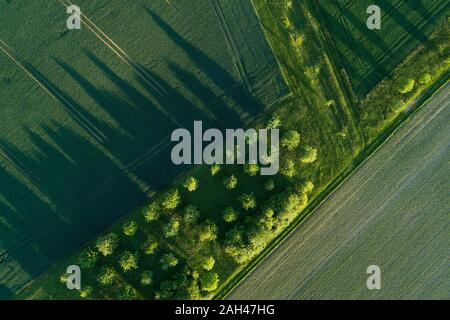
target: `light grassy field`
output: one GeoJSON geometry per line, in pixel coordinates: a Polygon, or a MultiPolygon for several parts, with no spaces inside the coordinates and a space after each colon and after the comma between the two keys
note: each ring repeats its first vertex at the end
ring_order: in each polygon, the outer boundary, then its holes
{"type": "Polygon", "coordinates": [[[426,42],[431,32],[449,16],[450,10],[450,3],[445,0],[412,0],[408,1],[396,0],[384,0],[375,2],[368,0],[349,1],[343,0],[337,0],[327,1],[317,0],[324,23],[327,27],[330,34],[330,39],[334,44],[339,54],[339,59],[347,74],[357,96],[364,97],[377,82],[392,74],[392,70],[407,57],[410,52],[421,43],[426,42]],[[376,4],[381,8],[382,16],[382,24],[381,29],[368,32],[366,21],[369,15],[365,12],[371,4],[376,4]]]}
{"type": "Polygon", "coordinates": [[[228,298],[233,299],[437,299],[449,299],[450,282],[448,244],[450,231],[449,218],[450,199],[446,187],[450,171],[450,129],[447,124],[450,116],[450,85],[447,85],[404,125],[396,133],[392,138],[347,181],[299,228],[243,281],[228,298]],[[366,268],[370,265],[379,265],[382,273],[382,290],[368,290],[366,286],[366,268]]]}

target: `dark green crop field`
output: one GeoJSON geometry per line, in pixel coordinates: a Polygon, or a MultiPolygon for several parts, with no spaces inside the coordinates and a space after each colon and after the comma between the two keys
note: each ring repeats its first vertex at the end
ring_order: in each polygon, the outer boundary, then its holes
{"type": "Polygon", "coordinates": [[[80,0],[76,4],[82,8],[83,24],[81,30],[69,31],[66,26],[68,0],[38,0],[0,1],[0,298],[10,296],[144,201],[157,189],[188,169],[173,166],[170,161],[170,134],[177,127],[191,128],[194,120],[202,120],[205,127],[241,127],[258,117],[270,106],[289,93],[250,0],[197,0],[194,7],[190,1],[143,0],[139,1],[80,0]]]}
{"type": "Polygon", "coordinates": [[[421,43],[426,42],[430,33],[449,16],[450,8],[450,2],[446,0],[379,0],[375,1],[369,0],[316,0],[320,10],[322,20],[327,27],[342,64],[357,96],[362,97],[366,95],[375,84],[391,74],[394,67],[404,60],[411,51],[421,43]],[[369,5],[378,5],[381,10],[381,29],[368,32],[366,21],[369,16],[366,11],[369,5]]]}

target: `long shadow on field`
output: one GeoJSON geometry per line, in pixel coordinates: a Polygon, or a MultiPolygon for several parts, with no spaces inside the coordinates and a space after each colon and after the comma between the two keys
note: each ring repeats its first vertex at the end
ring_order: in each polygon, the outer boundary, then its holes
{"type": "Polygon", "coordinates": [[[113,155],[125,163],[129,162],[140,156],[144,145],[146,150],[150,150],[167,136],[168,132],[178,127],[177,123],[157,109],[155,105],[138,91],[119,77],[110,69],[96,60],[95,61],[105,73],[107,77],[117,85],[125,95],[127,99],[122,98],[115,94],[98,88],[92,83],[70,66],[62,62],[58,62],[63,69],[71,76],[86,93],[89,97],[93,99],[112,120],[110,125],[105,124],[101,125],[102,130],[105,134],[106,138],[103,144],[113,155]]]}
{"type": "MultiPolygon", "coordinates": [[[[54,247],[54,239],[76,238],[82,237],[87,230],[89,234],[89,226],[94,222],[105,227],[109,224],[104,222],[119,217],[114,210],[97,210],[103,207],[97,202],[110,185],[103,185],[98,183],[107,180],[109,172],[116,172],[120,170],[120,166],[104,152],[87,139],[66,128],[61,127],[55,123],[51,123],[49,127],[43,128],[45,134],[33,132],[28,132],[32,142],[34,151],[32,155],[25,154],[12,145],[8,145],[9,151],[22,160],[23,164],[46,182],[40,185],[38,193],[47,200],[52,209],[41,209],[37,212],[23,210],[19,211],[28,222],[32,228],[40,232],[47,231],[41,241],[49,241],[42,245],[43,250],[49,248],[48,256],[50,261],[57,259],[60,253],[68,252],[54,247]],[[91,167],[90,161],[96,161],[92,164],[101,163],[103,167],[91,167]],[[57,221],[63,221],[67,228],[61,226],[57,221]],[[83,230],[83,235],[78,235],[79,230],[83,230]]],[[[65,248],[73,246],[73,240],[66,243],[59,241],[58,246],[65,248]]],[[[28,203],[30,197],[34,197],[36,191],[29,193],[23,202],[28,203]]],[[[18,199],[11,203],[18,204],[18,199]]],[[[40,248],[38,241],[35,245],[40,248]]],[[[14,185],[11,182],[8,186],[14,185]]]]}
{"type": "Polygon", "coordinates": [[[103,133],[100,131],[96,125],[98,123],[97,119],[88,112],[83,109],[78,105],[69,97],[59,90],[57,86],[55,85],[48,79],[36,68],[28,62],[17,56],[16,58],[24,65],[27,70],[53,97],[59,101],[68,115],[90,135],[97,141],[101,142],[104,137],[103,133]]]}
{"type": "MultiPolygon", "coordinates": [[[[75,117],[74,128],[63,127],[56,123],[49,123],[40,133],[25,130],[30,137],[33,147],[32,153],[25,153],[5,141],[0,141],[2,156],[12,160],[8,167],[14,169],[15,175],[0,171],[0,182],[1,207],[0,235],[0,250],[6,250],[11,258],[30,276],[26,279],[3,279],[3,273],[7,267],[0,265],[0,283],[17,290],[10,282],[23,284],[47,270],[56,262],[98,234],[147,198],[149,190],[155,190],[185,171],[187,167],[175,167],[170,161],[170,149],[157,144],[162,141],[170,142],[169,137],[162,137],[177,126],[157,109],[151,103],[92,55],[91,58],[113,82],[125,92],[126,100],[104,90],[100,90],[69,66],[59,61],[60,66],[73,77],[92,99],[96,101],[116,124],[112,125],[101,121],[88,111],[90,106],[82,106],[55,86],[36,69],[29,65],[30,70],[63,105],[68,114],[75,117]],[[149,151],[142,155],[143,144],[150,146],[149,151]],[[19,176],[24,182],[17,180],[14,176],[19,176]]],[[[187,120],[192,121],[201,116],[200,110],[196,112],[193,105],[188,104],[187,120]]],[[[162,88],[159,94],[175,94],[175,89],[162,88]]],[[[161,105],[168,108],[172,99],[161,105]]]]}
{"type": "MultiPolygon", "coordinates": [[[[385,8],[386,11],[389,12],[389,16],[393,18],[397,23],[401,27],[410,34],[410,35],[421,43],[426,43],[429,37],[423,33],[418,27],[404,16],[398,12],[398,11],[389,1],[385,0],[378,0],[379,5],[385,8]]],[[[406,3],[410,0],[406,1],[406,3]]]]}
{"type": "MultiPolygon", "coordinates": [[[[355,58],[359,57],[362,59],[366,59],[368,65],[372,66],[372,70],[370,75],[361,75],[362,70],[355,73],[352,75],[358,82],[356,85],[358,91],[365,93],[378,81],[389,75],[388,69],[376,59],[370,51],[362,45],[357,48],[349,47],[349,38],[347,35],[348,32],[345,26],[338,20],[330,15],[326,10],[322,10],[323,17],[331,27],[332,31],[332,36],[336,38],[342,45],[348,48],[348,50],[354,54],[355,58]]],[[[341,52],[340,55],[344,61],[347,61],[346,68],[356,62],[350,62],[341,52]]],[[[358,22],[355,22],[358,27],[363,28],[358,22]]],[[[366,34],[368,26],[364,25],[366,34]]],[[[353,16],[354,20],[358,17],[353,16]]],[[[375,36],[372,40],[379,37],[375,36]]],[[[350,18],[353,15],[349,15],[350,18]]]]}
{"type": "Polygon", "coordinates": [[[424,6],[423,1],[424,0],[410,0],[408,1],[404,1],[404,4],[408,6],[410,9],[411,10],[419,13],[424,21],[428,21],[433,18],[433,17],[432,13],[428,10],[428,8],[424,6]]]}
{"type": "MultiPolygon", "coordinates": [[[[5,168],[0,168],[0,291],[0,300],[10,298],[12,294],[19,290],[27,283],[51,267],[60,256],[56,252],[54,236],[65,235],[70,229],[65,219],[58,215],[52,206],[43,199],[42,193],[29,183],[28,178],[17,171],[13,164],[5,168]],[[51,225],[46,225],[48,221],[52,221],[51,225]]],[[[57,243],[60,248],[66,244],[63,240],[57,243]]],[[[17,152],[11,146],[10,152],[17,152]]]]}
{"type": "Polygon", "coordinates": [[[174,74],[193,95],[199,100],[203,107],[210,111],[221,124],[224,128],[232,126],[240,126],[244,125],[243,120],[232,108],[230,104],[223,101],[221,97],[219,97],[197,77],[192,73],[185,70],[179,65],[174,63],[170,63],[169,68],[174,74]]]}
{"type": "MultiPolygon", "coordinates": [[[[202,102],[197,100],[195,104],[189,101],[185,96],[180,93],[178,89],[172,86],[160,76],[149,69],[142,66],[146,73],[156,80],[162,88],[164,88],[165,93],[163,94],[159,93],[151,88],[145,86],[145,82],[140,78],[136,79],[146,88],[148,92],[157,102],[162,108],[169,105],[175,105],[181,113],[186,115],[184,127],[191,127],[194,120],[202,120],[204,127],[226,127],[225,122],[221,119],[219,114],[210,109],[208,104],[200,106],[202,102]],[[193,115],[189,115],[190,110],[194,110],[193,115]],[[198,111],[202,111],[198,115],[193,117],[198,111]]],[[[234,124],[234,125],[242,123],[241,118],[233,118],[235,123],[228,123],[229,126],[234,124]]],[[[183,86],[188,86],[189,84],[183,82],[183,86]]],[[[211,91],[210,90],[204,86],[205,90],[211,91]]],[[[228,108],[229,112],[230,108],[228,108]]]]}
{"type": "Polygon", "coordinates": [[[103,144],[111,154],[123,163],[127,170],[131,171],[155,189],[187,169],[187,167],[175,167],[170,160],[170,133],[175,129],[181,127],[190,128],[195,120],[203,120],[204,127],[212,127],[215,122],[205,117],[205,113],[165,82],[154,75],[160,90],[146,88],[154,94],[155,103],[153,103],[132,86],[122,79],[104,63],[93,55],[89,54],[90,60],[125,94],[126,99],[121,98],[114,94],[97,88],[82,75],[66,64],[60,63],[64,70],[70,74],[93,100],[106,112],[113,118],[118,128],[111,127],[102,129],[109,139],[103,144]],[[168,116],[164,115],[155,105],[160,109],[173,112],[169,114],[178,114],[180,123],[170,121],[168,116]],[[117,130],[126,132],[125,136],[117,136],[117,130]]]}
{"type": "Polygon", "coordinates": [[[175,128],[175,124],[179,126],[188,123],[193,123],[193,121],[202,119],[205,115],[197,106],[186,99],[174,88],[169,85],[159,78],[147,72],[145,80],[138,78],[145,89],[153,93],[155,100],[155,104],[151,101],[125,80],[121,78],[104,62],[93,54],[88,52],[87,56],[126,96],[128,100],[132,102],[134,107],[154,121],[154,123],[148,124],[154,128],[163,128],[168,132],[175,128]],[[172,126],[162,121],[165,119],[157,119],[165,117],[173,120],[172,126]],[[149,77],[152,79],[153,85],[149,86],[149,77]],[[157,99],[160,97],[165,97],[165,99],[157,99]],[[148,110],[153,108],[153,112],[148,110]],[[162,115],[155,114],[157,112],[162,115]]]}
{"type": "Polygon", "coordinates": [[[6,272],[9,265],[0,263],[0,283],[15,291],[27,282],[47,270],[56,262],[94,237],[134,207],[144,201],[148,194],[138,187],[138,183],[126,174],[111,177],[109,173],[120,171],[121,167],[118,163],[89,140],[68,129],[53,123],[44,129],[44,133],[29,132],[34,150],[32,155],[25,154],[6,142],[1,143],[15,159],[21,159],[22,165],[46,182],[37,190],[27,181],[27,177],[15,172],[11,173],[0,169],[0,189],[2,213],[0,223],[0,246],[10,261],[15,261],[29,276],[25,279],[9,278],[6,272]]]}
{"type": "Polygon", "coordinates": [[[13,296],[13,292],[6,287],[6,286],[0,284],[0,299],[5,300],[11,299],[13,296]]]}
{"type": "Polygon", "coordinates": [[[166,33],[168,37],[182,49],[196,66],[218,87],[235,103],[237,110],[229,110],[229,112],[237,112],[239,118],[253,118],[260,114],[264,109],[264,106],[246,90],[245,86],[240,82],[234,79],[232,75],[215,61],[209,57],[199,49],[187,41],[159,16],[147,9],[147,11],[151,17],[162,30],[166,33]],[[246,117],[242,115],[249,115],[246,117]]]}
{"type": "Polygon", "coordinates": [[[103,144],[107,150],[125,166],[127,171],[131,171],[155,189],[187,169],[187,167],[176,167],[171,163],[170,150],[170,135],[173,130],[180,127],[190,128],[195,120],[203,120],[204,127],[218,126],[212,119],[205,117],[205,112],[189,101],[174,88],[155,75],[151,75],[160,90],[146,88],[152,91],[155,101],[155,105],[137,90],[122,79],[105,64],[96,57],[90,53],[90,58],[93,62],[125,95],[126,99],[121,98],[114,94],[97,88],[82,75],[69,66],[63,63],[59,63],[69,75],[74,78],[87,94],[112,117],[117,124],[117,128],[111,127],[102,129],[108,138],[114,135],[117,130],[125,131],[126,135],[106,140],[103,144]],[[159,109],[173,111],[169,114],[178,113],[180,122],[168,121],[168,117],[155,108],[156,104],[159,109]]]}
{"type": "Polygon", "coordinates": [[[361,35],[360,39],[353,39],[359,42],[362,38],[367,39],[372,43],[374,47],[378,48],[382,52],[386,52],[390,55],[394,55],[390,47],[386,42],[383,37],[378,34],[379,30],[369,30],[365,21],[361,19],[361,17],[356,15],[350,10],[344,10],[341,15],[348,21],[359,31],[361,35]]]}

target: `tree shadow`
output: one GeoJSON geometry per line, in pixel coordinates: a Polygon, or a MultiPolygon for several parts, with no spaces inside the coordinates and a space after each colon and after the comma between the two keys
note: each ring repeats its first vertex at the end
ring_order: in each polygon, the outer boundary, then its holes
{"type": "Polygon", "coordinates": [[[170,63],[169,68],[191,93],[199,100],[203,107],[213,114],[216,121],[219,121],[219,125],[224,129],[230,127],[241,127],[245,125],[243,120],[236,110],[233,109],[233,105],[231,101],[224,101],[225,97],[219,97],[207,86],[192,73],[185,70],[175,63],[170,63]]]}
{"type": "MultiPolygon", "coordinates": [[[[406,32],[414,38],[421,43],[427,43],[428,37],[422,30],[403,15],[390,3],[386,0],[378,0],[379,4],[385,8],[387,8],[388,15],[396,22],[398,26],[402,27],[406,32]]],[[[417,9],[414,9],[416,2],[413,7],[410,3],[409,5],[414,11],[417,9]]],[[[408,3],[408,1],[404,1],[404,3],[408,3]]]]}
{"type": "Polygon", "coordinates": [[[264,106],[246,90],[244,84],[234,79],[227,70],[196,47],[188,42],[160,17],[148,9],[146,9],[148,13],[153,20],[166,34],[173,42],[185,52],[193,63],[218,87],[230,98],[233,100],[239,113],[244,120],[252,119],[258,115],[264,110],[264,106]]]}
{"type": "Polygon", "coordinates": [[[14,166],[14,164],[4,168],[0,168],[0,209],[1,213],[0,222],[0,299],[7,299],[20,290],[33,279],[52,267],[58,257],[54,255],[55,239],[51,238],[55,232],[47,233],[48,230],[38,228],[45,225],[45,221],[51,221],[56,231],[62,234],[68,230],[67,222],[59,216],[51,205],[43,199],[41,194],[14,166]]]}
{"type": "MultiPolygon", "coordinates": [[[[354,85],[357,92],[361,95],[366,94],[374,84],[389,74],[389,73],[385,66],[378,61],[369,50],[362,45],[358,46],[358,51],[354,47],[358,45],[354,41],[356,40],[349,35],[346,26],[342,24],[342,22],[330,15],[327,11],[322,9],[322,13],[325,20],[331,27],[331,34],[339,41],[341,45],[345,47],[352,53],[353,57],[347,57],[341,50],[339,53],[347,71],[348,71],[354,81],[354,85]],[[363,75],[362,72],[367,72],[367,70],[360,70],[356,67],[353,67],[356,62],[349,59],[366,59],[371,68],[368,76],[367,74],[363,75]],[[354,45],[350,45],[351,42],[354,45]]],[[[348,14],[349,19],[357,19],[354,15],[348,14]]],[[[353,22],[360,28],[362,28],[360,22],[353,22]]],[[[372,35],[371,37],[372,41],[380,36],[372,35]]],[[[367,29],[367,28],[366,25],[363,26],[367,29]]]]}
{"type": "Polygon", "coordinates": [[[14,296],[13,292],[10,290],[5,286],[1,284],[0,285],[0,300],[11,300],[14,296]]]}

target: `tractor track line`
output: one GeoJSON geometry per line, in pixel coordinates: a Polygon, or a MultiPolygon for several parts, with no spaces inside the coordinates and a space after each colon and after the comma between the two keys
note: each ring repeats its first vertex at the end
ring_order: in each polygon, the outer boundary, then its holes
{"type": "MultiPolygon", "coordinates": [[[[149,86],[156,91],[161,95],[166,94],[166,91],[148,74],[146,70],[143,69],[141,65],[137,63],[119,46],[104,32],[90,19],[85,14],[81,14],[80,17],[82,23],[101,41],[110,49],[124,62],[133,69],[142,80],[149,86]]],[[[170,119],[176,123],[180,127],[184,126],[163,109],[159,107],[156,108],[160,111],[170,119]]],[[[67,7],[71,6],[72,4],[70,1],[58,0],[61,4],[67,7]]],[[[211,114],[211,116],[217,119],[215,115],[211,114]]]]}
{"type": "Polygon", "coordinates": [[[61,93],[44,79],[38,75],[32,69],[30,64],[19,57],[17,53],[12,49],[0,38],[0,49],[30,77],[46,92],[53,98],[57,101],[61,103],[66,111],[74,118],[76,122],[92,135],[98,142],[103,143],[107,137],[93,124],[78,111],[61,93]]]}
{"type": "MultiPolygon", "coordinates": [[[[79,17],[81,19],[81,23],[85,25],[94,35],[110,49],[124,62],[133,69],[140,78],[149,86],[156,91],[161,95],[167,94],[167,93],[140,64],[136,62],[117,44],[103,31],[85,14],[81,13],[79,17]]],[[[184,126],[178,121],[174,118],[162,108],[156,106],[160,112],[176,123],[180,128],[184,126]]],[[[206,107],[203,111],[214,119],[220,123],[222,122],[219,118],[208,109],[206,107]]],[[[57,0],[67,8],[73,5],[69,0],[57,0]]]]}

